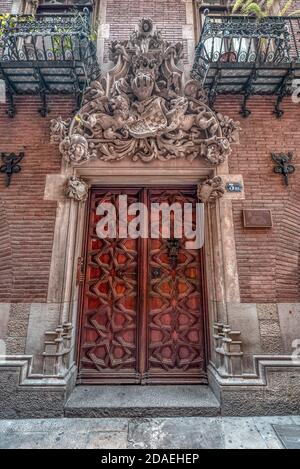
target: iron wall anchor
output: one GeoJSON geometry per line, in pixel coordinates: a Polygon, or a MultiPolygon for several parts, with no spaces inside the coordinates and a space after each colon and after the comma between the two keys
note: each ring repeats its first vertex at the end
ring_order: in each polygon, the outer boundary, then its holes
{"type": "Polygon", "coordinates": [[[12,175],[21,171],[21,167],[19,164],[23,158],[24,157],[24,153],[22,152],[17,155],[14,153],[1,153],[1,157],[4,164],[0,167],[0,172],[5,174],[6,186],[7,187],[10,185],[11,181],[12,175]]]}
{"type": "Polygon", "coordinates": [[[295,172],[295,167],[291,164],[290,164],[293,157],[293,153],[289,152],[287,154],[281,153],[277,154],[273,153],[271,154],[273,161],[278,165],[274,167],[274,172],[277,174],[282,174],[284,178],[285,184],[287,187],[289,183],[288,176],[293,173],[295,172]]]}

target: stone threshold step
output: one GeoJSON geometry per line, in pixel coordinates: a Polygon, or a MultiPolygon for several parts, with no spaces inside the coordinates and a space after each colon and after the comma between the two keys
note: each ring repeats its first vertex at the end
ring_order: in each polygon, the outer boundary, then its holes
{"type": "Polygon", "coordinates": [[[162,417],[185,416],[215,416],[220,415],[220,404],[209,387],[205,385],[155,385],[151,386],[121,385],[114,386],[108,385],[101,385],[97,386],[79,386],[75,388],[65,406],[65,417],[80,417],[84,418],[109,417],[162,417]]]}

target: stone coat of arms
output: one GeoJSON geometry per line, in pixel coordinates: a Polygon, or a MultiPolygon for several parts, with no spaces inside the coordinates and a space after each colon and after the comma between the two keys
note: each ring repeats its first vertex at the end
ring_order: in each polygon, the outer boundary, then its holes
{"type": "Polygon", "coordinates": [[[197,158],[203,158],[213,165],[221,164],[230,153],[230,144],[238,141],[239,125],[229,118],[215,113],[209,108],[204,91],[197,81],[191,80],[183,85],[183,71],[178,67],[183,54],[183,47],[181,43],[173,44],[163,40],[150,19],[141,19],[138,30],[133,33],[128,41],[111,43],[110,57],[114,64],[106,79],[100,78],[92,83],[85,93],[81,109],[72,120],[64,121],[60,118],[51,121],[51,142],[59,145],[60,151],[64,159],[71,163],[82,163],[94,156],[106,161],[118,161],[125,158],[130,158],[134,161],[149,162],[156,159],[166,161],[175,158],[186,158],[191,161],[197,158]]]}

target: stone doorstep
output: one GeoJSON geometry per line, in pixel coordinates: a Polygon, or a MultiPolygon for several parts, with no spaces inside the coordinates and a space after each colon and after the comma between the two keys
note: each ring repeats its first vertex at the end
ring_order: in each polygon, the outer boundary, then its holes
{"type": "Polygon", "coordinates": [[[220,404],[209,387],[205,385],[157,385],[149,386],[127,385],[100,385],[98,386],[77,386],[72,393],[65,406],[64,413],[66,417],[80,417],[85,418],[94,417],[161,417],[184,416],[216,416],[220,415],[220,404]]]}

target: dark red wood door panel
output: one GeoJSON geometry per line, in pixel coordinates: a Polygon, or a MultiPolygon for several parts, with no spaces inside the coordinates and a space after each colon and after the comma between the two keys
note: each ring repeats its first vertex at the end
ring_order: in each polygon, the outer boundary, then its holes
{"type": "Polygon", "coordinates": [[[186,250],[185,245],[185,238],[178,240],[176,263],[171,255],[172,237],[163,240],[160,233],[159,239],[125,239],[115,238],[100,239],[96,232],[96,226],[101,217],[96,214],[97,206],[103,202],[111,202],[115,207],[118,215],[118,194],[127,194],[129,204],[140,201],[145,202],[150,210],[151,203],[170,203],[177,202],[183,206],[184,202],[196,203],[195,188],[116,188],[106,189],[92,189],[88,219],[86,239],[86,268],[83,288],[80,321],[79,358],[78,383],[181,383],[206,382],[203,298],[202,259],[202,252],[198,250],[186,250]]]}
{"type": "MultiPolygon", "coordinates": [[[[93,191],[91,197],[87,244],[86,275],[83,296],[83,312],[81,324],[81,343],[79,377],[83,382],[109,382],[120,379],[131,382],[136,380],[137,366],[138,288],[138,240],[113,238],[100,239],[96,232],[96,226],[101,217],[96,214],[96,209],[99,204],[109,202],[113,204],[118,214],[118,196],[120,191],[100,191],[93,191]]],[[[128,203],[138,202],[139,190],[128,192],[128,203]]]]}
{"type": "MultiPolygon", "coordinates": [[[[185,246],[186,238],[176,240],[176,249],[177,259],[172,261],[170,242],[172,243],[172,231],[170,231],[171,239],[161,237],[157,239],[149,239],[149,273],[148,352],[148,376],[150,381],[157,382],[188,382],[201,381],[205,376],[204,329],[204,321],[202,307],[202,282],[199,250],[187,250],[185,246]]],[[[149,195],[150,203],[166,203],[170,206],[174,204],[180,204],[183,213],[185,203],[192,203],[195,209],[196,200],[194,191],[173,189],[163,190],[151,189],[149,195]]],[[[160,235],[166,227],[160,222],[160,235]]]]}

